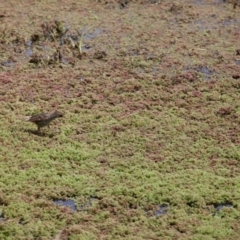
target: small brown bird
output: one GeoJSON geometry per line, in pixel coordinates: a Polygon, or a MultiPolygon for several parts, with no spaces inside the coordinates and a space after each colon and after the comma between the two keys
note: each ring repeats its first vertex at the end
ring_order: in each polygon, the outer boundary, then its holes
{"type": "Polygon", "coordinates": [[[63,117],[63,114],[61,112],[57,111],[53,111],[51,112],[45,113],[41,113],[30,117],[29,116],[27,120],[34,123],[38,126],[38,131],[40,131],[40,129],[46,126],[49,126],[50,122],[54,120],[54,119],[59,117],[63,117]]]}

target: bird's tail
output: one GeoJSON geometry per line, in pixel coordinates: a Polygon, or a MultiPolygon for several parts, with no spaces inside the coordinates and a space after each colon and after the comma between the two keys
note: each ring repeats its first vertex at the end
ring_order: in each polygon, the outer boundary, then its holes
{"type": "Polygon", "coordinates": [[[31,117],[32,116],[19,116],[19,119],[23,121],[29,121],[31,117]]]}

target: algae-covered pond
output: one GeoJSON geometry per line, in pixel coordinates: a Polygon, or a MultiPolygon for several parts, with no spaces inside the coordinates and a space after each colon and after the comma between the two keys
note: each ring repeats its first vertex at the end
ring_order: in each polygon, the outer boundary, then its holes
{"type": "Polygon", "coordinates": [[[0,0],[0,185],[0,239],[78,240],[91,239],[155,239],[202,239],[234,240],[240,237],[240,74],[240,1],[202,0],[182,0],[96,1],[92,0],[74,1],[70,0],[6,1],[0,0]],[[30,122],[24,121],[24,117],[58,109],[65,117],[54,120],[48,128],[43,128],[41,132],[30,122]]]}

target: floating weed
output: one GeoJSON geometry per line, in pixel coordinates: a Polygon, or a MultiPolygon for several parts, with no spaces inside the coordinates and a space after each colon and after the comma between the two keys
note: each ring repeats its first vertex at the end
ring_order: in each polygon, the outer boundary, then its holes
{"type": "Polygon", "coordinates": [[[150,1],[105,4],[86,0],[80,2],[69,0],[61,3],[61,9],[53,0],[46,5],[44,0],[31,5],[20,2],[6,1],[2,4],[0,45],[3,50],[0,57],[1,107],[0,141],[1,147],[0,190],[0,239],[204,239],[238,239],[240,234],[238,225],[239,182],[239,90],[238,49],[236,45],[238,34],[237,23],[239,19],[226,4],[200,1],[201,9],[193,0],[179,1],[175,3],[150,1]],[[24,121],[20,117],[57,108],[65,113],[64,118],[55,122],[41,134],[35,134],[35,127],[24,121]],[[71,198],[78,211],[73,211],[68,207],[58,206],[52,201],[57,200],[66,205],[71,198]],[[232,207],[224,206],[218,210],[218,204],[232,204],[232,207]],[[26,12],[26,5],[29,14],[19,14],[26,12]]]}

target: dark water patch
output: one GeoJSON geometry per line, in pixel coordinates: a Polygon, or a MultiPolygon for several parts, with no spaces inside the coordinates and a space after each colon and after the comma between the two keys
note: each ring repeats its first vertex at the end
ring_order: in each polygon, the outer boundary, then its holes
{"type": "Polygon", "coordinates": [[[84,40],[91,40],[96,38],[102,35],[103,33],[103,29],[102,28],[98,28],[96,29],[91,33],[87,33],[83,35],[84,40]]]}
{"type": "Polygon", "coordinates": [[[57,205],[68,207],[72,209],[73,211],[77,211],[77,209],[74,201],[72,200],[54,200],[54,203],[57,205]]]}
{"type": "Polygon", "coordinates": [[[197,5],[207,5],[208,4],[206,0],[194,0],[193,3],[197,5]]]}
{"type": "Polygon", "coordinates": [[[194,26],[198,28],[200,30],[208,30],[212,28],[213,27],[209,27],[211,26],[202,20],[197,20],[193,22],[194,26]]]}
{"type": "Polygon", "coordinates": [[[188,71],[189,71],[193,70],[198,72],[202,74],[203,75],[205,80],[210,80],[212,75],[216,72],[212,70],[209,67],[205,66],[199,66],[197,67],[187,67],[183,70],[188,71]]]}
{"type": "Polygon", "coordinates": [[[33,46],[33,42],[34,41],[30,40],[26,42],[25,55],[26,57],[30,57],[33,53],[32,44],[33,46]]]}
{"type": "Polygon", "coordinates": [[[226,26],[239,25],[240,21],[239,19],[234,19],[229,18],[225,19],[219,22],[219,25],[222,26],[226,26]]]}
{"type": "Polygon", "coordinates": [[[219,213],[223,208],[230,208],[234,207],[232,203],[231,202],[228,202],[224,203],[218,203],[214,204],[215,212],[214,210],[213,216],[216,216],[218,212],[219,213]]]}
{"type": "Polygon", "coordinates": [[[240,58],[239,60],[235,60],[236,65],[240,65],[240,58]]]}
{"type": "Polygon", "coordinates": [[[240,19],[239,14],[238,16],[232,17],[233,16],[228,16],[224,18],[219,20],[217,23],[220,27],[223,27],[234,26],[238,27],[240,23],[240,19]]]}
{"type": "Polygon", "coordinates": [[[68,63],[67,59],[63,56],[62,55],[61,62],[62,64],[67,65],[68,63]]]}
{"type": "Polygon", "coordinates": [[[0,62],[0,65],[6,67],[11,67],[15,65],[15,62],[10,60],[7,60],[0,62]]]}
{"type": "Polygon", "coordinates": [[[159,205],[154,213],[154,216],[159,216],[166,215],[168,210],[168,205],[166,204],[161,204],[163,205],[159,205]]]}
{"type": "Polygon", "coordinates": [[[31,47],[33,43],[33,41],[29,40],[26,44],[26,46],[31,47]]]}
{"type": "MultiPolygon", "coordinates": [[[[53,50],[53,49],[47,46],[42,45],[38,45],[38,51],[35,52],[32,47],[27,47],[24,53],[26,57],[30,58],[29,61],[31,63],[37,64],[46,62],[50,61],[52,56],[49,56],[49,53],[54,51],[53,50]]],[[[53,54],[53,55],[56,54],[57,51],[56,50],[53,54]]]]}
{"type": "Polygon", "coordinates": [[[139,67],[135,69],[135,71],[137,74],[141,74],[145,73],[144,69],[140,67],[139,67]]]}
{"type": "Polygon", "coordinates": [[[169,207],[169,205],[164,203],[165,204],[155,205],[149,205],[144,208],[144,210],[148,217],[159,217],[167,214],[169,207]]]}
{"type": "MultiPolygon", "coordinates": [[[[87,28],[85,27],[82,29],[77,31],[77,33],[75,34],[68,35],[67,38],[70,40],[72,46],[81,46],[81,51],[84,52],[88,51],[91,47],[89,44],[85,43],[85,41],[90,41],[102,35],[103,34],[103,30],[102,28],[98,28],[93,31],[94,32],[89,32],[87,28]]],[[[66,36],[65,38],[63,39],[66,39],[66,36]]],[[[62,42],[64,42],[63,40],[62,42]]]]}
{"type": "MultiPolygon", "coordinates": [[[[46,22],[41,25],[42,28],[42,32],[34,34],[27,41],[17,42],[12,42],[7,44],[11,49],[17,47],[20,42],[23,46],[19,47],[18,53],[23,53],[20,59],[20,62],[23,61],[22,57],[24,57],[24,60],[28,59],[27,62],[32,63],[39,67],[43,66],[56,64],[60,63],[64,65],[71,64],[75,63],[70,52],[64,51],[66,45],[68,50],[71,50],[78,53],[73,55],[79,58],[78,52],[81,55],[85,56],[84,54],[92,48],[91,41],[103,34],[103,28],[100,27],[95,29],[89,30],[86,26],[80,30],[74,30],[70,31],[70,27],[64,25],[64,22],[58,21],[53,22],[46,22]],[[57,49],[52,49],[50,42],[55,42],[55,48],[57,49]],[[52,53],[52,55],[48,55],[52,53]]],[[[12,57],[8,57],[10,58],[5,60],[3,58],[0,62],[0,66],[9,68],[11,67],[15,67],[16,60],[12,57]]]]}
{"type": "MultiPolygon", "coordinates": [[[[210,4],[208,0],[193,0],[193,3],[197,5],[210,5],[211,3],[210,4]]],[[[222,4],[226,2],[226,0],[214,0],[213,3],[214,4],[222,4]]]]}
{"type": "Polygon", "coordinates": [[[225,0],[214,0],[214,2],[212,3],[219,4],[223,4],[227,1],[225,0]]]}
{"type": "Polygon", "coordinates": [[[33,54],[33,50],[31,48],[27,48],[25,52],[25,56],[28,57],[29,57],[33,54]]]}
{"type": "MultiPolygon", "coordinates": [[[[218,29],[222,26],[221,25],[220,23],[214,23],[214,24],[209,22],[204,19],[197,19],[199,20],[194,20],[190,25],[192,30],[195,32],[195,30],[198,30],[203,32],[203,34],[206,34],[211,35],[213,30],[218,29]]],[[[214,20],[215,20],[217,16],[214,14],[210,15],[212,16],[208,16],[210,17],[214,20]]]]}
{"type": "Polygon", "coordinates": [[[206,66],[202,66],[204,67],[199,67],[197,70],[202,73],[206,75],[212,75],[212,71],[206,66]]]}

